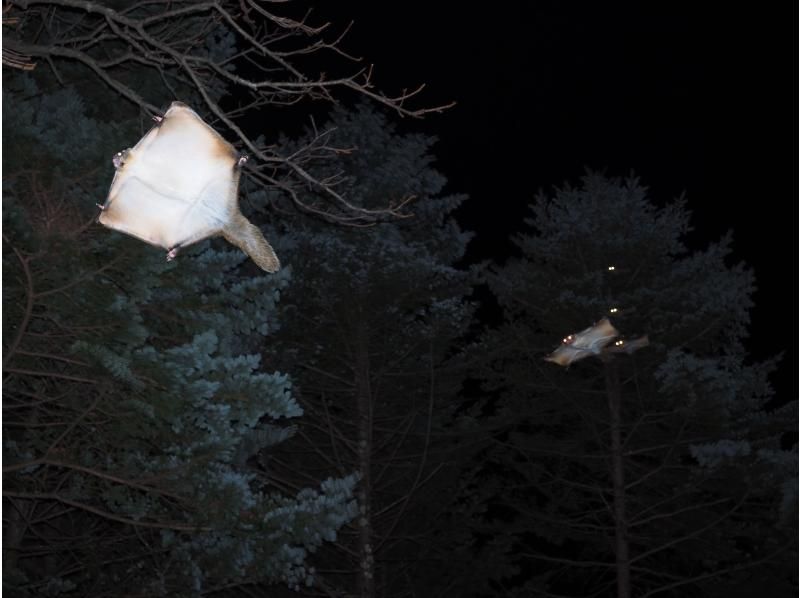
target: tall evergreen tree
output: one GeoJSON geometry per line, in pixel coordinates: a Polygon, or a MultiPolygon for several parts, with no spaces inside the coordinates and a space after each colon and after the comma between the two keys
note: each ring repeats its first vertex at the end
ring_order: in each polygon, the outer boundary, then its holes
{"type": "Polygon", "coordinates": [[[538,198],[526,223],[531,229],[516,239],[521,255],[489,277],[505,313],[505,324],[487,338],[495,364],[486,383],[497,395],[491,447],[474,473],[472,491],[488,507],[484,518],[506,529],[518,575],[494,583],[518,588],[520,595],[626,596],[750,596],[760,592],[784,596],[790,590],[794,537],[781,524],[782,487],[795,476],[791,464],[797,454],[780,450],[779,440],[797,403],[769,412],[765,406],[773,394],[767,379],[775,363],[750,363],[744,346],[755,287],[753,273],[741,264],[730,265],[730,235],[700,251],[689,251],[685,242],[690,216],[682,200],[657,208],[636,179],[618,180],[591,173],[576,188],[566,187],[538,198]],[[628,339],[647,333],[651,345],[632,354],[606,353],[562,368],[542,360],[562,338],[606,316],[628,339]]]}
{"type": "MultiPolygon", "coordinates": [[[[442,491],[453,473],[443,461],[442,427],[449,416],[463,373],[455,355],[456,340],[464,334],[473,310],[467,299],[474,275],[453,265],[463,256],[469,235],[461,230],[452,215],[464,196],[441,195],[446,179],[432,167],[432,138],[398,133],[383,115],[364,105],[353,111],[337,108],[321,131],[331,131],[328,143],[348,151],[337,163],[320,162],[313,174],[323,180],[339,180],[337,189],[361,209],[408,200],[412,218],[370,227],[332,227],[306,217],[287,220],[287,229],[275,235],[294,277],[282,300],[282,328],[270,349],[281,356],[281,363],[295,364],[298,398],[306,413],[297,435],[284,445],[284,451],[271,454],[270,469],[292,486],[331,476],[358,475],[358,516],[327,553],[321,568],[332,588],[347,595],[371,596],[432,595],[423,582],[426,558],[440,571],[442,554],[429,554],[430,532],[445,503],[442,491]]],[[[287,153],[306,139],[287,143],[287,153]]]]}
{"type": "Polygon", "coordinates": [[[41,89],[32,79],[22,78],[5,84],[5,104],[17,107],[4,112],[5,144],[15,150],[4,152],[4,495],[8,517],[4,547],[4,588],[16,595],[53,595],[67,591],[85,595],[197,595],[258,582],[283,582],[295,586],[314,581],[305,557],[354,515],[353,477],[333,480],[290,494],[280,492],[247,460],[290,434],[281,421],[303,413],[291,393],[289,379],[257,353],[263,337],[277,329],[276,303],[290,276],[237,276],[244,254],[204,243],[178,262],[167,263],[160,251],[94,226],[94,201],[106,191],[109,173],[96,168],[113,154],[102,142],[117,126],[91,116],[76,89],[41,89]]]}
{"type": "MultiPolygon", "coordinates": [[[[281,185],[291,198],[298,180],[322,190],[335,209],[347,203],[320,182],[303,176],[301,151],[287,159],[273,155],[264,139],[253,140],[239,127],[241,113],[331,94],[330,83],[293,65],[300,57],[336,45],[308,42],[319,30],[250,2],[191,3],[179,8],[159,3],[18,1],[4,13],[4,94],[4,404],[5,589],[17,595],[53,595],[64,592],[92,596],[235,594],[246,585],[279,582],[295,587],[315,581],[306,557],[355,515],[353,475],[319,481],[287,493],[273,484],[258,460],[264,451],[293,433],[282,421],[302,414],[286,375],[275,371],[276,361],[262,358],[262,338],[277,330],[276,302],[289,280],[288,271],[271,277],[254,274],[240,253],[213,242],[200,244],[169,265],[161,252],[94,225],[95,207],[106,196],[112,173],[111,156],[141,136],[151,126],[150,117],[176,98],[190,103],[236,144],[250,152],[249,175],[263,185],[281,185]],[[244,108],[230,97],[235,86],[248,90],[244,108]],[[269,86],[262,84],[262,68],[269,73],[269,86]],[[262,62],[250,60],[255,47],[262,62]],[[286,89],[272,85],[284,77],[286,89]]],[[[344,75],[336,85],[356,90],[405,113],[411,113],[355,76],[344,75]]],[[[362,220],[394,215],[383,206],[374,213],[358,212],[362,220]]]]}
{"type": "MultiPolygon", "coordinates": [[[[337,48],[317,38],[323,29],[251,2],[190,3],[180,7],[152,2],[13,1],[4,10],[4,194],[4,414],[5,588],[17,595],[163,595],[234,594],[247,584],[281,581],[292,587],[315,580],[305,557],[355,514],[351,493],[356,478],[349,476],[282,493],[266,480],[257,456],[292,432],[278,421],[301,415],[286,377],[260,358],[261,338],[276,329],[275,304],[290,275],[254,276],[238,254],[204,242],[174,265],[139,242],[93,227],[94,205],[105,197],[111,177],[110,156],[140,137],[151,124],[150,117],[177,98],[191,104],[228,138],[251,154],[247,172],[262,185],[280,185],[292,200],[299,182],[321,189],[333,218],[348,219],[347,202],[301,168],[307,150],[288,157],[275,155],[264,138],[253,139],[240,127],[242,114],[312,98],[331,98],[335,87],[355,90],[404,114],[424,114],[401,105],[414,93],[391,99],[351,70],[333,82],[313,69],[330,72],[331,61],[307,62],[305,58],[337,48]]],[[[383,206],[372,212],[358,211],[355,218],[365,221],[397,215],[383,206]]]]}

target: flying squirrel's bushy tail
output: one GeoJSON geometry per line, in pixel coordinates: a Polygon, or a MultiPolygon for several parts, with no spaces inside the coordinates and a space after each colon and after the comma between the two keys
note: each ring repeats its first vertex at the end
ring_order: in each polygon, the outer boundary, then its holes
{"type": "Polygon", "coordinates": [[[262,233],[260,229],[254,225],[239,212],[223,229],[222,234],[227,241],[238,247],[245,253],[262,269],[271,273],[277,272],[280,267],[280,262],[273,249],[262,233]]]}

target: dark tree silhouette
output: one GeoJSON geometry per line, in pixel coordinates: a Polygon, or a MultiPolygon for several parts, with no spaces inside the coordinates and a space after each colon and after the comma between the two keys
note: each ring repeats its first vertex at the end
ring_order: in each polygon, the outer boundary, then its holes
{"type": "MultiPolygon", "coordinates": [[[[268,343],[287,369],[292,363],[300,401],[307,417],[280,452],[271,453],[269,470],[290,488],[328,477],[357,473],[358,516],[321,555],[319,571],[336,595],[376,596],[426,594],[431,590],[421,583],[423,569],[434,566],[425,561],[437,518],[448,501],[443,489],[454,474],[443,453],[442,428],[450,418],[464,369],[454,352],[454,341],[464,334],[473,310],[466,298],[475,275],[452,265],[463,256],[469,237],[451,217],[464,196],[441,196],[446,179],[431,166],[433,139],[418,135],[400,135],[381,113],[362,105],[356,111],[335,110],[326,126],[335,130],[334,141],[353,150],[334,164],[318,163],[313,171],[320,179],[338,177],[351,200],[368,209],[397,197],[414,196],[413,217],[368,228],[333,228],[307,219],[288,221],[287,230],[275,234],[293,272],[294,284],[283,296],[283,325],[275,343],[268,343]]],[[[289,153],[308,140],[289,143],[289,153]]]]}
{"type": "Polygon", "coordinates": [[[577,187],[566,187],[538,198],[527,223],[531,230],[515,240],[523,256],[498,269],[489,279],[506,313],[506,323],[486,339],[495,357],[487,388],[499,394],[489,459],[474,479],[474,491],[481,495],[481,479],[498,478],[484,498],[493,505],[485,517],[498,517],[515,549],[509,557],[521,573],[514,582],[523,594],[587,596],[608,595],[613,587],[618,597],[666,595],[749,595],[769,580],[772,595],[788,592],[793,537],[781,532],[781,517],[792,513],[782,501],[797,453],[780,450],[780,435],[797,403],[772,413],[765,410],[772,393],[767,379],[774,363],[749,364],[742,342],[746,336],[754,284],[753,274],[742,265],[728,265],[730,236],[699,251],[689,252],[683,239],[689,228],[689,214],[683,201],[656,208],[639,182],[588,174],[577,187]],[[647,334],[651,344],[629,355],[613,345],[598,355],[564,368],[542,360],[564,337],[607,315],[625,339],[647,334]]]}

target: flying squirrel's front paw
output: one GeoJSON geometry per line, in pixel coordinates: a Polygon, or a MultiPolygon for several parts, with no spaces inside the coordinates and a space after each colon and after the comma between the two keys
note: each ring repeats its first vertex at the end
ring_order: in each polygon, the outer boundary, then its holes
{"type": "Polygon", "coordinates": [[[113,164],[116,169],[120,169],[124,164],[129,154],[130,150],[126,149],[116,153],[112,159],[113,164]]]}

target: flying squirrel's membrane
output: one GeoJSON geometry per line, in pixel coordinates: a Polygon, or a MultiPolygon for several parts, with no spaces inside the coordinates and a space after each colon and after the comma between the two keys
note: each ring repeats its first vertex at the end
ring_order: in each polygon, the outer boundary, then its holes
{"type": "Polygon", "coordinates": [[[279,260],[259,229],[242,216],[238,203],[238,187],[242,161],[236,150],[190,108],[181,102],[173,102],[163,117],[133,148],[118,153],[113,159],[117,170],[107,198],[98,219],[101,224],[168,250],[167,259],[173,259],[179,249],[209,237],[220,235],[246,253],[265,271],[274,272],[280,268],[279,260]]]}
{"type": "Polygon", "coordinates": [[[562,344],[544,359],[562,366],[567,366],[574,362],[593,355],[597,355],[615,338],[619,335],[619,332],[606,317],[592,326],[580,332],[572,334],[563,339],[562,344]]]}

